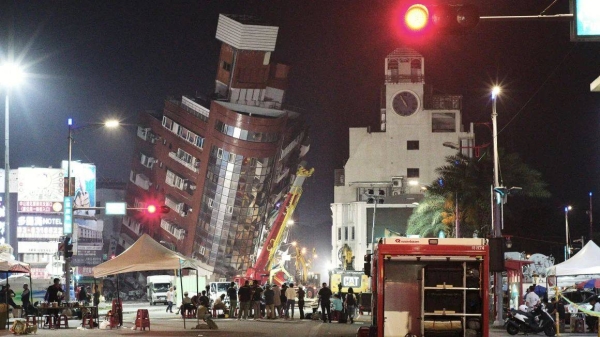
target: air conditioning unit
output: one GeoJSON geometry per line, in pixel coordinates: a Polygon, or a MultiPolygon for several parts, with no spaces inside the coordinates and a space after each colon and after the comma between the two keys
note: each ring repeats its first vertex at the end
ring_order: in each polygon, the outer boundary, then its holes
{"type": "Polygon", "coordinates": [[[398,196],[402,194],[400,190],[393,190],[392,193],[393,196],[398,196]]]}
{"type": "Polygon", "coordinates": [[[400,177],[392,177],[392,187],[395,188],[399,188],[403,187],[404,181],[404,177],[402,176],[400,177]]]}

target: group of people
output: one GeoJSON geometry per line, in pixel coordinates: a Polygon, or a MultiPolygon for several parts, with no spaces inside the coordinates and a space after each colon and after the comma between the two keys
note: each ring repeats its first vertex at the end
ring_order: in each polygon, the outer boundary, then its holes
{"type": "MultiPolygon", "coordinates": [[[[244,319],[252,318],[256,320],[264,318],[273,319],[282,318],[288,320],[294,320],[296,304],[298,306],[300,319],[306,319],[304,310],[306,293],[305,289],[299,284],[296,288],[293,283],[284,284],[280,287],[276,284],[260,286],[258,281],[254,280],[251,285],[248,280],[238,289],[236,283],[232,281],[225,294],[221,294],[212,304],[212,310],[221,310],[231,318],[244,319]],[[230,305],[227,307],[226,297],[230,305]]],[[[354,322],[355,313],[358,301],[351,287],[345,297],[340,293],[334,295],[327,285],[327,283],[323,283],[318,293],[318,299],[317,306],[313,308],[313,316],[321,306],[321,318],[323,322],[330,322],[342,318],[342,313],[346,313],[350,323],[354,322]]],[[[185,314],[201,308],[203,312],[208,312],[211,307],[211,301],[204,289],[200,296],[196,295],[190,298],[188,292],[185,292],[176,314],[185,314]]],[[[166,312],[173,313],[173,306],[177,301],[176,287],[171,287],[167,293],[167,304],[166,312]]]]}
{"type": "Polygon", "coordinates": [[[236,285],[233,281],[227,291],[227,295],[230,303],[229,312],[229,317],[235,317],[235,311],[239,302],[239,309],[237,315],[237,320],[246,319],[251,316],[256,320],[263,317],[270,319],[282,318],[293,320],[295,315],[295,307],[297,302],[299,309],[300,319],[305,319],[304,306],[306,293],[302,286],[295,288],[293,283],[287,284],[283,284],[280,288],[277,284],[260,286],[258,281],[254,280],[252,286],[248,280],[237,290],[236,285]]]}
{"type": "MultiPolygon", "coordinates": [[[[540,299],[539,295],[535,293],[535,286],[530,286],[525,296],[525,304],[530,312],[534,307],[543,303],[548,313],[555,319],[557,313],[558,315],[558,321],[560,326],[564,329],[566,313],[564,304],[555,297],[552,298],[551,303],[548,303],[547,298],[540,299]]],[[[598,317],[589,315],[586,315],[585,320],[588,328],[588,332],[594,332],[598,324],[598,317]]],[[[591,310],[595,312],[600,312],[600,301],[597,296],[593,296],[588,300],[592,307],[591,310]]]]}

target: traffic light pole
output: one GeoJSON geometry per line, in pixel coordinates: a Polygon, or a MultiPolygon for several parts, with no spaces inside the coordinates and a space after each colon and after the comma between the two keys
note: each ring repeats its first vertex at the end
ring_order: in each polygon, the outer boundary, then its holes
{"type": "Polygon", "coordinates": [[[573,18],[573,14],[558,14],[554,15],[541,15],[519,16],[480,16],[479,20],[482,21],[530,21],[534,20],[555,21],[571,21],[573,18]]]}

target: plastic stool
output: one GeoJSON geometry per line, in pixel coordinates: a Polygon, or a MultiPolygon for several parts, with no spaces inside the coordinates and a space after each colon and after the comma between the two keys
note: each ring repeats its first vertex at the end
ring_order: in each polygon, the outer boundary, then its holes
{"type": "Polygon", "coordinates": [[[47,314],[42,316],[42,320],[43,324],[42,323],[42,328],[47,328],[54,329],[56,325],[56,316],[47,314]]]}
{"type": "Polygon", "coordinates": [[[66,315],[62,314],[57,317],[57,320],[56,325],[58,329],[59,327],[60,329],[61,325],[65,328],[69,328],[68,323],[68,318],[66,315]]]}
{"type": "Polygon", "coordinates": [[[27,326],[32,325],[36,325],[38,324],[37,317],[36,315],[27,315],[26,318],[26,324],[27,326]]]}
{"type": "Polygon", "coordinates": [[[138,309],[135,322],[134,330],[137,330],[138,326],[141,329],[145,330],[146,326],[150,331],[150,323],[149,314],[147,309],[138,309]]]}
{"type": "Polygon", "coordinates": [[[92,329],[94,328],[94,319],[92,314],[90,313],[88,313],[83,316],[82,327],[86,327],[86,325],[89,325],[89,328],[92,329]]]}

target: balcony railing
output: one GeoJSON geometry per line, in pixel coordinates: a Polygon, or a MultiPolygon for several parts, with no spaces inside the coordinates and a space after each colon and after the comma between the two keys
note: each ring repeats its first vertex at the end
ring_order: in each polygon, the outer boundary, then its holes
{"type": "Polygon", "coordinates": [[[186,234],[186,230],[181,228],[169,221],[163,219],[162,221],[161,219],[161,228],[168,232],[172,235],[178,240],[182,240],[184,239],[186,234]]]}
{"type": "Polygon", "coordinates": [[[184,96],[183,95],[181,103],[181,107],[189,113],[200,119],[204,121],[208,121],[209,115],[210,110],[197,103],[190,99],[184,96]]]}
{"type": "Polygon", "coordinates": [[[424,82],[424,76],[422,75],[386,75],[385,78],[386,83],[420,83],[424,82]]]}
{"type": "MultiPolygon", "coordinates": [[[[173,159],[177,162],[184,166],[195,173],[198,173],[198,168],[196,165],[198,164],[190,163],[189,163],[178,157],[176,152],[169,152],[169,157],[173,159]]],[[[197,161],[196,161],[196,162],[200,163],[197,161]]]]}

